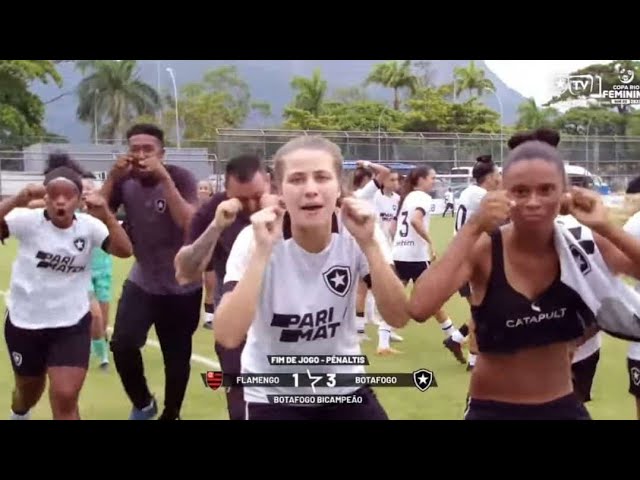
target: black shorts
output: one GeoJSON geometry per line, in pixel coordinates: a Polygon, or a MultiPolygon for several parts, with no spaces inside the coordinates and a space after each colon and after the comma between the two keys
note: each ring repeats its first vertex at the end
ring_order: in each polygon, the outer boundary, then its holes
{"type": "Polygon", "coordinates": [[[640,360],[635,360],[627,358],[627,363],[629,375],[629,392],[637,398],[640,399],[640,360]]]}
{"type": "Polygon", "coordinates": [[[373,391],[370,387],[364,387],[354,392],[354,395],[362,395],[363,401],[359,404],[341,404],[315,407],[299,406],[285,406],[269,404],[250,403],[246,404],[245,420],[303,420],[320,421],[355,420],[388,420],[388,417],[373,391]]]}
{"type": "Polygon", "coordinates": [[[465,283],[458,291],[460,296],[464,298],[469,298],[471,295],[471,290],[470,285],[469,283],[465,283]]]}
{"type": "Polygon", "coordinates": [[[590,415],[578,397],[573,393],[552,401],[536,405],[516,404],[488,400],[470,399],[464,417],[465,420],[536,420],[540,421],[547,420],[591,420],[590,415]]]}
{"type": "Polygon", "coordinates": [[[598,350],[588,357],[578,362],[572,364],[572,378],[575,394],[584,402],[589,402],[591,399],[591,391],[596,370],[600,355],[600,351],[598,350]]]}
{"type": "Polygon", "coordinates": [[[76,367],[87,369],[89,364],[91,340],[91,315],[89,311],[77,324],[67,327],[39,329],[35,330],[19,328],[11,323],[9,312],[7,312],[5,323],[5,338],[13,369],[16,375],[23,376],[43,376],[49,367],[76,367]]]}
{"type": "Polygon", "coordinates": [[[420,276],[428,267],[429,263],[425,261],[421,262],[394,261],[396,272],[398,276],[402,281],[406,283],[410,280],[416,281],[420,276]]]}
{"type": "MultiPolygon", "coordinates": [[[[241,373],[241,357],[244,346],[244,341],[239,347],[231,349],[226,348],[217,342],[215,342],[215,351],[219,361],[222,371],[229,374],[234,375],[241,373]]],[[[240,384],[236,386],[226,387],[226,394],[228,415],[230,420],[243,420],[245,416],[245,406],[243,388],[240,384]]]]}

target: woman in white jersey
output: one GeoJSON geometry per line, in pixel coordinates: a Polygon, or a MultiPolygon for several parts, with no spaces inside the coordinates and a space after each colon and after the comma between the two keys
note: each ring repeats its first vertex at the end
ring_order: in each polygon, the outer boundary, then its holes
{"type": "MultiPolygon", "coordinates": [[[[640,421],[640,342],[631,342],[628,349],[627,358],[627,364],[629,379],[629,393],[635,397],[637,412],[637,417],[640,421]]],[[[624,226],[624,230],[636,238],[640,238],[640,212],[636,212],[627,220],[624,226]]],[[[636,177],[629,184],[626,192],[628,200],[632,196],[637,196],[640,192],[640,177],[636,177]]],[[[637,210],[637,199],[632,206],[633,210],[637,210]]],[[[640,291],[640,283],[636,283],[636,290],[640,291]]]]}
{"type": "Polygon", "coordinates": [[[272,364],[268,355],[361,355],[354,313],[357,281],[361,278],[370,276],[373,292],[382,317],[392,326],[401,327],[408,321],[404,288],[392,269],[390,256],[383,253],[383,243],[374,239],[375,215],[369,203],[355,198],[343,198],[339,217],[336,206],[340,193],[340,179],[342,172],[342,157],[339,147],[322,137],[301,137],[291,141],[279,149],[274,158],[275,176],[287,212],[275,206],[264,209],[250,217],[252,225],[245,228],[236,239],[228,260],[221,304],[217,310],[214,328],[216,339],[227,348],[236,348],[246,336],[241,362],[243,374],[282,374],[290,383],[295,372],[299,388],[275,384],[244,387],[247,419],[387,419],[386,414],[370,388],[355,385],[353,381],[342,384],[335,374],[364,374],[364,365],[272,364]],[[282,402],[300,400],[300,395],[309,395],[320,402],[324,398],[319,395],[347,395],[354,403],[324,405],[312,404],[274,404],[273,394],[282,402]]]}
{"type": "MultiPolygon", "coordinates": [[[[392,252],[395,267],[399,277],[405,285],[410,281],[416,282],[436,256],[435,248],[431,237],[429,233],[430,213],[432,209],[432,198],[427,192],[432,191],[436,176],[435,170],[429,167],[424,166],[413,169],[406,178],[404,185],[404,194],[400,202],[392,252]]],[[[440,325],[446,339],[458,331],[451,320],[443,310],[439,310],[434,316],[440,325]]],[[[465,362],[460,343],[452,342],[453,349],[446,342],[445,345],[461,363],[465,362]]],[[[428,318],[415,318],[419,322],[425,322],[428,318]]]]}
{"type": "MultiPolygon", "coordinates": [[[[373,203],[376,196],[380,193],[388,179],[391,171],[385,166],[367,161],[360,160],[356,162],[357,167],[353,175],[351,188],[352,194],[355,197],[373,203]]],[[[365,282],[360,280],[357,286],[356,311],[356,320],[358,328],[358,333],[362,341],[370,340],[366,334],[365,327],[368,319],[371,323],[379,323],[375,310],[375,304],[372,300],[369,289],[365,282]]]]}
{"type": "MultiPolygon", "coordinates": [[[[466,222],[470,218],[479,210],[481,202],[487,192],[499,189],[501,182],[501,174],[493,162],[491,155],[482,155],[477,158],[472,171],[472,176],[475,182],[462,191],[459,198],[454,225],[454,233],[458,232],[466,222]]],[[[449,348],[455,348],[452,342],[462,343],[469,339],[469,353],[467,369],[469,372],[474,367],[477,354],[477,347],[473,331],[473,322],[469,319],[469,325],[465,324],[459,328],[460,335],[455,334],[444,341],[449,344],[449,348]]],[[[470,307],[470,288],[466,283],[459,291],[460,296],[466,299],[470,307]]]]}
{"type": "Polygon", "coordinates": [[[91,283],[91,254],[94,248],[102,248],[109,253],[124,259],[132,255],[132,246],[126,234],[113,215],[109,211],[103,198],[95,193],[84,199],[90,214],[76,213],[80,200],[82,185],[79,175],[69,167],[59,167],[45,175],[44,185],[29,185],[17,195],[0,203],[0,238],[14,237],[19,243],[17,257],[13,265],[5,324],[5,339],[15,375],[11,419],[28,419],[30,410],[37,404],[43,392],[48,376],[50,402],[54,419],[79,419],[78,398],[85,378],[89,360],[91,336],[91,318],[88,293],[91,283]],[[32,201],[44,197],[46,208],[24,209],[32,201]]]}
{"type": "MultiPolygon", "coordinates": [[[[400,196],[396,191],[399,186],[399,173],[391,171],[382,184],[382,188],[376,192],[373,198],[373,204],[379,224],[390,249],[393,244],[393,239],[396,229],[398,210],[400,202],[400,196]]],[[[378,320],[378,344],[377,353],[380,355],[388,355],[400,352],[390,347],[390,341],[403,341],[403,338],[395,332],[392,329],[385,321],[378,320]]],[[[378,317],[374,301],[367,301],[367,309],[372,318],[378,317]]]]}

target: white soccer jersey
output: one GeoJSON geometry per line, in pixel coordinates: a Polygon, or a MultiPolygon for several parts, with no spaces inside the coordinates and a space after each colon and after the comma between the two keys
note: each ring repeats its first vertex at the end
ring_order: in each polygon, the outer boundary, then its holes
{"type": "Polygon", "coordinates": [[[17,256],[12,268],[10,290],[6,300],[12,324],[20,328],[29,329],[39,329],[64,327],[76,324],[90,309],[88,292],[91,284],[91,270],[90,266],[92,249],[101,247],[108,236],[108,229],[101,221],[85,213],[76,213],[72,226],[66,229],[57,228],[48,218],[45,209],[15,208],[4,218],[10,234],[19,241],[17,256]]]}
{"type": "Polygon", "coordinates": [[[453,203],[453,193],[449,191],[447,191],[444,195],[444,199],[446,204],[450,204],[453,203]]]}
{"type": "Polygon", "coordinates": [[[477,185],[473,184],[464,189],[461,194],[458,201],[458,205],[455,218],[454,227],[454,233],[457,233],[464,225],[468,219],[478,211],[482,200],[487,193],[487,190],[477,185]]]}
{"type": "Polygon", "coordinates": [[[373,200],[373,204],[378,220],[379,221],[383,231],[389,239],[392,239],[391,230],[392,225],[397,216],[398,212],[397,212],[400,200],[400,196],[394,192],[389,196],[384,194],[382,190],[378,190],[374,196],[373,200]]]}
{"type": "Polygon", "coordinates": [[[353,192],[353,196],[360,199],[365,200],[372,202],[377,192],[379,192],[381,188],[380,184],[375,181],[377,180],[372,179],[363,187],[353,192]]]}
{"type": "MultiPolygon", "coordinates": [[[[298,373],[306,375],[308,370],[312,373],[365,373],[364,365],[335,366],[299,365],[270,365],[267,355],[361,355],[355,315],[357,281],[369,273],[368,262],[352,236],[334,215],[331,244],[321,253],[310,253],[302,249],[292,238],[289,221],[285,218],[282,239],[275,245],[263,278],[262,290],[258,301],[256,314],[249,329],[241,360],[241,373],[266,374],[282,373],[289,374],[298,373]]],[[[233,245],[227,264],[224,284],[241,281],[254,247],[253,227],[247,226],[238,236],[233,245]]],[[[246,402],[267,403],[267,395],[314,394],[312,387],[253,386],[243,389],[246,402]]],[[[316,388],[316,394],[347,394],[355,392],[358,387],[316,388]]],[[[381,243],[386,260],[391,263],[390,255],[381,243]]]]}
{"type": "Polygon", "coordinates": [[[427,243],[415,230],[411,224],[411,220],[415,211],[419,210],[423,212],[423,225],[426,231],[429,232],[431,205],[432,207],[432,197],[425,192],[416,190],[409,193],[406,197],[403,203],[397,219],[397,224],[392,253],[393,259],[397,261],[414,262],[419,262],[430,261],[431,257],[430,247],[427,243]]]}
{"type": "MultiPolygon", "coordinates": [[[[624,230],[636,238],[640,238],[640,212],[638,212],[629,218],[624,227],[624,230]]],[[[640,342],[631,342],[629,346],[628,353],[628,358],[640,361],[640,342]]],[[[636,283],[635,289],[640,292],[640,282],[636,283]]]]}

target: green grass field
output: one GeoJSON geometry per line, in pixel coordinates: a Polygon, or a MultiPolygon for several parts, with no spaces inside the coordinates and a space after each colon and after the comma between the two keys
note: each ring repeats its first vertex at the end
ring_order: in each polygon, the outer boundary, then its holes
{"type": "MultiPolygon", "coordinates": [[[[464,366],[458,363],[442,345],[443,335],[434,319],[424,324],[411,323],[399,332],[405,339],[403,343],[393,344],[404,354],[382,358],[376,356],[377,333],[374,327],[368,326],[368,333],[372,340],[363,344],[363,348],[370,361],[369,372],[411,372],[419,368],[426,368],[434,372],[439,386],[422,393],[413,388],[382,387],[376,389],[381,402],[392,419],[461,419],[469,377],[464,366]]],[[[594,419],[635,419],[635,400],[627,393],[628,385],[626,370],[626,343],[607,337],[604,342],[600,362],[594,384],[593,401],[587,405],[594,419]]],[[[131,409],[113,366],[106,372],[99,370],[93,362],[81,398],[81,414],[84,419],[126,419],[131,409]]],[[[183,419],[227,419],[225,393],[205,388],[199,375],[209,369],[194,359],[190,383],[187,391],[182,414],[183,419]]],[[[160,350],[148,344],[144,349],[145,371],[151,389],[161,404],[164,392],[163,365],[160,350]]],[[[13,376],[4,338],[0,344],[0,415],[9,415],[13,376]]],[[[7,291],[9,284],[11,266],[17,245],[9,241],[5,246],[0,246],[0,291],[7,291]]],[[[215,361],[212,332],[199,328],[194,338],[194,353],[215,361]]],[[[451,238],[452,220],[433,217],[431,226],[441,254],[451,238]]],[[[112,305],[110,324],[112,324],[121,285],[129,270],[131,263],[116,259],[114,275],[114,301],[112,305]]],[[[467,320],[468,314],[466,302],[455,295],[444,308],[458,326],[467,320]]],[[[39,405],[34,409],[33,417],[37,419],[51,419],[48,398],[44,396],[39,405]]],[[[148,338],[156,339],[153,329],[148,338]]]]}

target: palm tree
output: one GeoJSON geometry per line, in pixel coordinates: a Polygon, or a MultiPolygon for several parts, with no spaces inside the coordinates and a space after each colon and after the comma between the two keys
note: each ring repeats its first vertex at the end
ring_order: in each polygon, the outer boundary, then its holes
{"type": "Polygon", "coordinates": [[[323,79],[320,69],[315,69],[310,78],[296,76],[292,79],[290,84],[292,88],[296,93],[293,103],[293,107],[302,110],[307,111],[316,116],[321,112],[325,97],[327,93],[328,86],[328,82],[323,79]]]}
{"type": "Polygon", "coordinates": [[[477,67],[474,61],[471,61],[467,67],[457,67],[454,69],[455,85],[457,92],[469,91],[473,95],[474,90],[479,97],[480,97],[489,90],[496,90],[492,81],[485,77],[485,71],[477,67]]]}
{"type": "Polygon", "coordinates": [[[134,118],[144,115],[151,115],[161,108],[162,103],[159,93],[150,85],[140,80],[139,71],[135,60],[108,61],[103,60],[86,60],[75,63],[82,73],[89,72],[79,84],[77,90],[79,102],[76,114],[79,120],[96,125],[101,134],[119,144],[124,137],[126,130],[134,118]]]}
{"type": "Polygon", "coordinates": [[[400,90],[409,90],[412,95],[416,92],[420,83],[418,79],[413,73],[411,69],[411,60],[393,61],[375,65],[365,81],[365,86],[372,84],[378,84],[388,88],[392,88],[394,92],[394,109],[399,111],[401,102],[400,95],[400,90]]]}
{"type": "Polygon", "coordinates": [[[558,115],[558,111],[553,108],[539,108],[534,99],[535,98],[530,98],[518,105],[518,115],[517,128],[522,129],[534,129],[542,127],[548,127],[552,126],[553,122],[558,115]]]}

